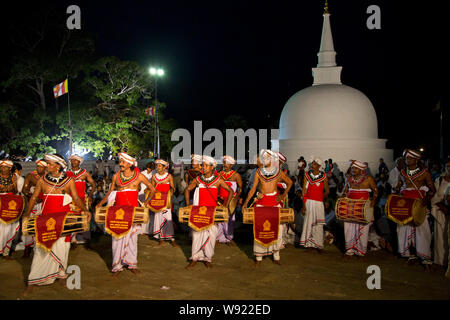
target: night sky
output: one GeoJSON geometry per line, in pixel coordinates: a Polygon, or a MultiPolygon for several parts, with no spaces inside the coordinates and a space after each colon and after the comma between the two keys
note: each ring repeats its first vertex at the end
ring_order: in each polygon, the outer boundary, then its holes
{"type": "MultiPolygon", "coordinates": [[[[104,56],[113,55],[125,60],[134,60],[146,66],[159,65],[165,69],[167,75],[158,82],[158,99],[167,103],[166,116],[176,119],[180,127],[193,128],[193,120],[203,120],[203,128],[216,127],[221,129],[223,117],[233,114],[243,115],[253,128],[278,127],[278,120],[285,103],[296,92],[313,84],[311,68],[316,66],[322,27],[323,1],[216,1],[128,1],[114,2],[90,1],[54,2],[54,8],[66,16],[65,7],[75,3],[81,7],[82,28],[95,35],[98,54],[104,56]]],[[[393,1],[329,0],[329,7],[337,64],[343,67],[342,82],[363,92],[372,101],[378,116],[379,138],[388,138],[388,148],[394,148],[396,157],[404,147],[425,147],[429,156],[439,157],[439,112],[432,112],[438,101],[446,108],[445,115],[448,120],[448,53],[444,49],[449,38],[448,17],[450,6],[448,1],[411,2],[393,1]],[[366,27],[367,7],[374,4],[381,7],[381,30],[370,30],[366,27]]],[[[20,3],[2,11],[2,25],[22,22],[22,14],[28,7],[20,3]]],[[[2,77],[7,76],[7,67],[2,66],[2,77]]]]}

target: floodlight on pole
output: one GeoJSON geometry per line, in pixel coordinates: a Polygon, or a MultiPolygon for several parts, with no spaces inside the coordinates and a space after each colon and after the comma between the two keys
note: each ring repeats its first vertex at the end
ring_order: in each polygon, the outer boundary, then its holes
{"type": "Polygon", "coordinates": [[[155,141],[157,141],[157,143],[154,147],[154,155],[155,153],[159,159],[160,155],[160,139],[159,132],[158,115],[158,111],[157,88],[157,81],[158,77],[162,77],[164,74],[164,70],[160,68],[150,67],[149,71],[151,75],[156,76],[155,79],[155,118],[156,122],[155,127],[155,141]]]}

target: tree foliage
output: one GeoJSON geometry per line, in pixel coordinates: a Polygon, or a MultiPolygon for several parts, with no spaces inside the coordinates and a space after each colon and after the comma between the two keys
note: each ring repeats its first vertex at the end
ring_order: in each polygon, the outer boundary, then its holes
{"type": "MultiPolygon", "coordinates": [[[[106,57],[94,58],[94,46],[92,38],[88,35],[77,31],[69,31],[60,25],[49,24],[50,19],[44,17],[41,21],[36,21],[37,27],[34,33],[20,32],[13,34],[13,44],[22,49],[13,62],[7,79],[1,83],[6,98],[0,101],[0,124],[3,129],[0,135],[2,149],[11,154],[22,156],[40,157],[47,152],[55,152],[66,154],[69,150],[69,127],[68,94],[64,95],[54,100],[52,87],[68,77],[69,87],[73,146],[89,150],[94,157],[107,157],[122,150],[138,155],[147,156],[149,151],[153,151],[155,118],[147,116],[144,111],[150,104],[152,97],[152,80],[144,67],[133,61],[123,61],[116,57],[106,57]]],[[[163,113],[166,104],[158,102],[159,120],[161,131],[161,149],[169,153],[170,142],[170,134],[176,125],[175,121],[165,119],[163,113]]]]}

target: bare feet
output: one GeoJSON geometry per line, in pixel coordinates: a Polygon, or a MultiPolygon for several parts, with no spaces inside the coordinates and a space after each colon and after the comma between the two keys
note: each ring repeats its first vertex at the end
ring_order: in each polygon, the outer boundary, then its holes
{"type": "Polygon", "coordinates": [[[353,258],[352,257],[351,255],[344,254],[342,258],[345,260],[349,260],[353,258]]]}
{"type": "Polygon", "coordinates": [[[142,274],[142,272],[137,268],[133,268],[135,269],[129,269],[133,274],[138,275],[138,276],[142,274]]]}
{"type": "Polygon", "coordinates": [[[317,253],[321,254],[324,253],[323,249],[316,248],[317,253]]]}
{"type": "Polygon", "coordinates": [[[58,278],[57,280],[60,285],[64,287],[66,287],[66,278],[58,278]]]}
{"type": "Polygon", "coordinates": [[[365,262],[367,260],[366,256],[360,256],[358,255],[357,257],[359,261],[365,262]]]}
{"type": "Polygon", "coordinates": [[[213,267],[211,263],[207,261],[204,261],[205,266],[208,268],[212,268],[213,267]]]}
{"type": "Polygon", "coordinates": [[[165,241],[159,241],[158,247],[159,247],[163,246],[164,242],[165,241]]]}
{"type": "Polygon", "coordinates": [[[196,261],[192,261],[188,264],[189,265],[184,268],[189,269],[190,269],[194,267],[195,266],[197,262],[196,261]]]}
{"type": "Polygon", "coordinates": [[[33,289],[37,286],[32,285],[28,285],[26,289],[22,294],[22,296],[25,296],[23,297],[27,296],[33,292],[33,289]]]}
{"type": "Polygon", "coordinates": [[[121,269],[120,271],[112,272],[112,278],[117,278],[117,277],[122,271],[121,269]]]}
{"type": "Polygon", "coordinates": [[[273,263],[278,265],[281,266],[282,265],[280,261],[281,260],[273,260],[273,263]]]}
{"type": "Polygon", "coordinates": [[[175,241],[171,241],[171,245],[176,248],[178,248],[179,247],[175,241]]]}
{"type": "Polygon", "coordinates": [[[256,260],[255,263],[255,267],[257,268],[261,266],[261,261],[256,260]]]}
{"type": "Polygon", "coordinates": [[[5,260],[10,260],[8,261],[14,260],[14,258],[10,256],[3,256],[4,261],[5,260]]]}

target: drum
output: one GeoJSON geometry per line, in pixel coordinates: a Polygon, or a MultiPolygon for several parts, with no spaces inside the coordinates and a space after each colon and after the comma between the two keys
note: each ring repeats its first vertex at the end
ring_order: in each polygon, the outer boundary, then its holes
{"type": "MultiPolygon", "coordinates": [[[[228,209],[224,207],[216,207],[215,213],[214,216],[214,222],[217,223],[228,222],[228,216],[229,218],[228,209]]],[[[178,212],[179,218],[179,222],[184,223],[188,223],[192,207],[192,205],[189,206],[180,208],[179,209],[179,214],[178,212]]]]}
{"type": "Polygon", "coordinates": [[[397,223],[397,224],[404,225],[412,221],[416,226],[420,225],[425,221],[427,210],[426,206],[423,205],[421,200],[419,199],[406,198],[402,196],[394,194],[390,194],[386,202],[385,209],[386,216],[391,220],[397,223]]]}
{"type": "MultiPolygon", "coordinates": [[[[148,222],[149,217],[148,208],[141,207],[137,207],[136,206],[133,220],[133,224],[144,224],[148,222]]],[[[105,222],[105,217],[109,206],[105,206],[107,207],[100,207],[96,209],[95,220],[96,224],[104,224],[105,222]]]]}
{"type": "Polygon", "coordinates": [[[235,210],[237,206],[238,199],[236,196],[232,198],[229,204],[228,209],[229,209],[229,213],[230,215],[234,214],[235,210]]]}
{"type": "Polygon", "coordinates": [[[370,200],[357,199],[343,198],[339,198],[336,203],[335,210],[336,218],[340,220],[352,222],[357,222],[366,224],[372,222],[374,219],[374,208],[370,206],[370,200]]]}
{"type": "MultiPolygon", "coordinates": [[[[85,213],[78,214],[74,213],[69,213],[66,218],[63,229],[60,236],[66,236],[75,233],[89,231],[90,225],[88,219],[88,215],[85,213]]],[[[28,217],[23,219],[22,224],[22,232],[24,236],[32,235],[33,237],[36,233],[35,226],[35,221],[38,216],[28,217]]]]}
{"type": "MultiPolygon", "coordinates": [[[[88,211],[91,209],[91,201],[90,197],[86,196],[85,201],[85,206],[88,211]]],[[[70,211],[75,212],[79,212],[81,211],[73,202],[71,203],[70,204],[70,211]]]]}
{"type": "MultiPolygon", "coordinates": [[[[289,223],[293,223],[294,221],[294,210],[291,208],[280,208],[280,224],[289,223]]],[[[253,207],[251,208],[247,208],[243,209],[243,223],[246,224],[253,224],[254,222],[254,209],[253,207]]]]}

